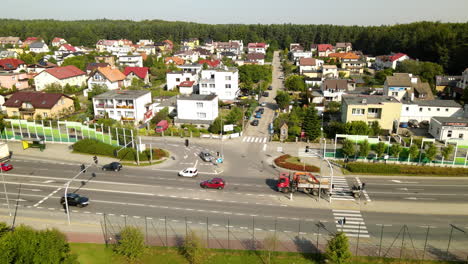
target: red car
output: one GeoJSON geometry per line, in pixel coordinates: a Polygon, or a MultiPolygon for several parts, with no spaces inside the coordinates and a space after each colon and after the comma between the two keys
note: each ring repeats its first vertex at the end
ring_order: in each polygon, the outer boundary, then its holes
{"type": "Polygon", "coordinates": [[[224,189],[225,185],[225,181],[221,178],[213,178],[213,179],[201,182],[200,185],[202,188],[206,188],[221,189],[219,190],[224,189]]]}
{"type": "Polygon", "coordinates": [[[13,169],[13,166],[11,164],[5,163],[1,163],[0,166],[1,166],[1,170],[4,171],[8,171],[13,169]]]}

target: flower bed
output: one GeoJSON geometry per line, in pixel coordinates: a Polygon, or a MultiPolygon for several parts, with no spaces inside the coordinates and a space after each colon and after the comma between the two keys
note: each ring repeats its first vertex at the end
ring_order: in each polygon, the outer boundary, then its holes
{"type": "MultiPolygon", "coordinates": [[[[275,165],[279,167],[291,170],[300,171],[304,171],[304,165],[302,164],[289,162],[288,159],[292,158],[292,156],[288,154],[286,154],[279,157],[274,160],[275,165]]],[[[320,168],[319,168],[315,166],[306,164],[305,169],[305,171],[312,172],[320,172],[320,168]]]]}

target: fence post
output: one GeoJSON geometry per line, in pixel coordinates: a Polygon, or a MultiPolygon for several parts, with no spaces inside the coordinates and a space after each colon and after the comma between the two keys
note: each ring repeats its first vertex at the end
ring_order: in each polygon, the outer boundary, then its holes
{"type": "Polygon", "coordinates": [[[319,253],[319,242],[320,230],[320,226],[321,222],[319,220],[319,223],[317,225],[318,229],[317,234],[317,240],[316,245],[317,253],[319,253]]]}
{"type": "Polygon", "coordinates": [[[124,218],[124,225],[126,228],[127,224],[127,215],[125,215],[124,218]]]}
{"type": "Polygon", "coordinates": [[[381,252],[383,237],[384,224],[382,224],[381,228],[381,232],[380,241],[378,254],[379,258],[381,256],[381,252]]]}
{"type": "Polygon", "coordinates": [[[298,228],[298,238],[300,238],[301,224],[301,219],[299,219],[298,228]]]}
{"type": "Polygon", "coordinates": [[[166,247],[168,247],[168,239],[167,224],[167,217],[166,215],[164,219],[165,231],[165,235],[166,247]]]}
{"type": "Polygon", "coordinates": [[[206,236],[207,244],[207,248],[209,248],[209,231],[208,226],[209,222],[208,222],[209,220],[207,216],[206,219],[206,236]]]}
{"type": "Polygon", "coordinates": [[[403,251],[405,236],[406,230],[406,225],[404,225],[403,228],[402,242],[400,250],[400,255],[399,259],[401,260],[403,251]]]}
{"type": "Polygon", "coordinates": [[[451,225],[451,229],[449,239],[446,253],[447,257],[448,260],[448,258],[449,250],[452,238],[453,230],[453,225],[451,225]]]}
{"type": "Polygon", "coordinates": [[[106,215],[104,212],[103,216],[104,220],[104,234],[106,248],[108,246],[108,242],[107,227],[106,219],[106,215]]]}
{"type": "Polygon", "coordinates": [[[252,225],[253,229],[252,227],[252,245],[254,250],[256,249],[255,236],[255,218],[253,215],[252,220],[253,220],[252,225]]]}
{"type": "Polygon", "coordinates": [[[187,217],[184,217],[185,221],[186,231],[186,240],[188,236],[188,230],[187,217]]]}
{"type": "Polygon", "coordinates": [[[430,229],[430,227],[428,224],[427,228],[425,242],[423,251],[422,260],[423,261],[424,261],[426,249],[427,245],[428,237],[430,229]]]}
{"type": "Polygon", "coordinates": [[[227,241],[228,245],[228,249],[230,249],[230,218],[228,217],[227,233],[227,237],[228,237],[227,241]]]}
{"type": "Polygon", "coordinates": [[[145,233],[146,243],[148,246],[148,227],[147,222],[147,218],[145,215],[145,233]]]}
{"type": "Polygon", "coordinates": [[[355,255],[357,256],[358,254],[359,245],[360,235],[361,222],[359,222],[358,231],[357,242],[355,255]]]}

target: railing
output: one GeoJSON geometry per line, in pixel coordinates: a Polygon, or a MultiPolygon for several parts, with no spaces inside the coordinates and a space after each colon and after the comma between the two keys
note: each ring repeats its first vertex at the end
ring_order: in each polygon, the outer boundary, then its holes
{"type": "Polygon", "coordinates": [[[116,108],[123,108],[130,109],[134,109],[134,106],[132,105],[117,105],[116,108]]]}
{"type": "Polygon", "coordinates": [[[135,120],[135,117],[122,117],[120,118],[124,121],[131,121],[135,120]]]}
{"type": "Polygon", "coordinates": [[[19,108],[19,111],[22,112],[33,113],[35,112],[35,108],[19,108]]]}
{"type": "Polygon", "coordinates": [[[114,105],[108,104],[96,104],[96,108],[114,108],[114,105]]]}

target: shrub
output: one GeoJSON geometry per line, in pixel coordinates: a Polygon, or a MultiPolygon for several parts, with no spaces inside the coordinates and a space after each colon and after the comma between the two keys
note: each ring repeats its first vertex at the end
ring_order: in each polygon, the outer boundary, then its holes
{"type": "Polygon", "coordinates": [[[205,250],[200,239],[196,234],[194,231],[190,231],[187,235],[184,242],[182,249],[184,255],[190,264],[200,264],[204,262],[205,256],[205,250]]]}
{"type": "Polygon", "coordinates": [[[388,164],[384,165],[380,164],[366,163],[355,162],[347,163],[347,169],[354,173],[384,174],[402,174],[425,175],[455,176],[468,176],[468,169],[462,168],[435,167],[431,166],[404,165],[388,164]]]}
{"type": "MultiPolygon", "coordinates": [[[[274,162],[279,167],[291,170],[302,171],[304,171],[304,166],[299,164],[291,163],[286,160],[292,157],[288,154],[285,154],[275,159],[274,162]]],[[[320,172],[320,168],[317,167],[312,165],[306,165],[305,167],[305,171],[312,172],[320,172]]]]}
{"type": "Polygon", "coordinates": [[[330,263],[339,264],[345,264],[349,263],[352,255],[349,249],[349,244],[348,239],[344,233],[343,232],[339,232],[329,241],[328,242],[327,247],[325,253],[325,257],[330,263]]]}
{"type": "Polygon", "coordinates": [[[120,236],[117,243],[114,247],[114,251],[118,254],[126,257],[131,260],[135,260],[139,258],[144,252],[145,248],[144,240],[144,236],[142,232],[138,228],[129,226],[128,227],[124,227],[121,231],[119,235],[120,236]]]}

